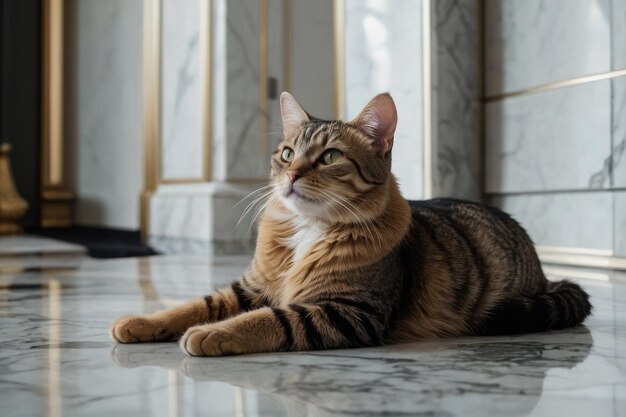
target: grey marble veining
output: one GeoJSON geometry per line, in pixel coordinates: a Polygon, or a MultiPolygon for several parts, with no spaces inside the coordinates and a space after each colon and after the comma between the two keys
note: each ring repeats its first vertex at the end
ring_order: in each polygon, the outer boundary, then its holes
{"type": "Polygon", "coordinates": [[[139,229],[139,195],[143,186],[142,101],[142,0],[116,0],[102,1],[77,0],[65,3],[64,19],[65,37],[64,119],[65,173],[68,186],[78,197],[73,207],[74,221],[79,224],[129,229],[139,229]]]}
{"type": "Polygon", "coordinates": [[[486,171],[485,186],[487,192],[498,193],[599,188],[608,188],[610,184],[610,173],[607,168],[611,159],[611,79],[540,93],[511,98],[486,104],[486,171]]]}
{"type": "Polygon", "coordinates": [[[394,140],[392,172],[398,179],[401,191],[406,198],[413,199],[423,198],[423,112],[421,44],[421,3],[407,0],[388,2],[349,0],[345,2],[345,106],[343,118],[348,120],[356,116],[367,103],[377,94],[388,91],[393,97],[398,111],[398,122],[394,140]]]}
{"type": "MultiPolygon", "coordinates": [[[[110,415],[193,416],[333,416],[337,415],[390,416],[419,415],[444,416],[524,415],[539,416],[619,416],[626,410],[626,284],[609,275],[606,280],[579,280],[591,294],[595,310],[585,326],[558,332],[494,338],[461,338],[373,348],[316,352],[262,354],[219,358],[193,358],[185,356],[174,343],[117,345],[110,341],[107,332],[110,321],[122,314],[153,311],[208,292],[236,278],[244,269],[249,257],[207,257],[182,255],[105,261],[86,259],[77,269],[55,272],[0,273],[0,402],[7,417],[42,415],[57,416],[110,415]]],[[[40,262],[51,261],[49,255],[40,262]]]]}
{"type": "Polygon", "coordinates": [[[204,146],[203,123],[205,115],[203,111],[203,81],[201,63],[201,43],[200,34],[201,12],[200,0],[160,0],[162,4],[161,38],[162,42],[161,79],[162,86],[161,155],[161,176],[166,179],[185,178],[200,178],[203,174],[203,162],[204,146]]]}
{"type": "Polygon", "coordinates": [[[612,20],[611,27],[612,62],[612,69],[617,70],[626,69],[626,48],[623,47],[626,45],[626,2],[623,0],[612,0],[611,11],[612,20]]]}
{"type": "MultiPolygon", "coordinates": [[[[513,91],[548,83],[598,73],[611,71],[611,0],[487,0],[485,4],[486,56],[486,96],[513,91]]],[[[614,43],[618,49],[620,43],[614,43]]],[[[620,24],[623,28],[623,19],[620,24]]]]}
{"type": "Polygon", "coordinates": [[[433,195],[479,200],[482,185],[479,176],[479,94],[478,26],[478,3],[473,0],[443,0],[435,2],[435,20],[433,36],[436,44],[436,54],[432,57],[436,62],[433,78],[432,92],[436,103],[435,119],[436,123],[434,149],[433,195]]]}
{"type": "Polygon", "coordinates": [[[511,214],[529,233],[535,244],[545,246],[574,247],[592,249],[613,250],[613,233],[619,233],[619,229],[613,227],[613,196],[610,191],[600,192],[553,193],[527,195],[513,195],[493,197],[489,202],[511,214]]]}
{"type": "Polygon", "coordinates": [[[612,152],[610,160],[610,166],[612,169],[612,186],[619,188],[626,188],[626,76],[611,79],[612,93],[612,152]]]}

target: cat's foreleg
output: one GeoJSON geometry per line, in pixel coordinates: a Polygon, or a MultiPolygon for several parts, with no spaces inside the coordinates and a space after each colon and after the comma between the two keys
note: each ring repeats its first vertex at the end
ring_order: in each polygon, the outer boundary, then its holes
{"type": "Polygon", "coordinates": [[[263,305],[263,297],[246,280],[242,279],[225,288],[219,290],[208,296],[190,301],[176,307],[146,315],[128,316],[117,319],[110,328],[110,334],[113,340],[122,343],[149,342],[176,340],[190,327],[206,323],[217,322],[263,305]]]}
{"type": "Polygon", "coordinates": [[[382,343],[383,325],[382,320],[371,308],[364,309],[339,302],[330,301],[316,304],[293,304],[283,308],[264,307],[220,322],[191,327],[180,340],[180,347],[188,354],[194,356],[215,356],[263,352],[298,350],[314,350],[379,345],[382,343]]]}

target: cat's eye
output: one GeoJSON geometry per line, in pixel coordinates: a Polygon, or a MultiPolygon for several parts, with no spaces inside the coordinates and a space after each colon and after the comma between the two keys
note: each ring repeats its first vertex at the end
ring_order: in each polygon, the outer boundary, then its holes
{"type": "Polygon", "coordinates": [[[291,148],[285,147],[281,155],[282,160],[285,162],[291,162],[293,159],[294,155],[294,151],[291,148]]]}
{"type": "Polygon", "coordinates": [[[335,149],[330,149],[323,154],[321,158],[321,162],[325,165],[330,165],[335,163],[342,155],[342,154],[339,150],[335,149]]]}

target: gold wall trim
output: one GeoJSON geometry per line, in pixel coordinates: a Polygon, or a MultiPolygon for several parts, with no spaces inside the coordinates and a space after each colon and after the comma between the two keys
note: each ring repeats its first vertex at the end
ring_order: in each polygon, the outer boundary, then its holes
{"type": "Polygon", "coordinates": [[[64,127],[63,123],[64,113],[64,0],[43,0],[42,5],[42,105],[41,120],[42,124],[41,143],[41,188],[40,226],[45,227],[62,227],[71,225],[71,206],[74,199],[73,194],[66,189],[64,174],[64,127]]]}
{"type": "Polygon", "coordinates": [[[149,214],[150,198],[156,190],[159,180],[160,150],[160,113],[161,109],[160,98],[160,89],[161,71],[160,60],[161,48],[160,41],[161,19],[161,0],[144,0],[143,5],[144,14],[143,19],[143,132],[144,154],[144,189],[141,194],[140,215],[140,224],[142,237],[145,241],[149,232],[149,214]]]}
{"type": "Polygon", "coordinates": [[[212,173],[212,123],[213,119],[212,96],[213,72],[212,64],[213,44],[212,28],[213,26],[213,4],[212,0],[205,0],[200,2],[200,53],[202,81],[202,87],[203,125],[203,174],[201,180],[206,182],[211,181],[212,173]]]}
{"type": "Polygon", "coordinates": [[[345,108],[345,6],[345,0],[333,0],[333,48],[334,70],[334,115],[335,119],[342,119],[345,108]]]}
{"type": "Polygon", "coordinates": [[[432,50],[431,27],[431,0],[423,0],[422,15],[422,73],[423,95],[423,179],[423,198],[426,199],[432,198],[433,194],[432,155],[433,150],[432,125],[432,94],[431,87],[432,81],[431,72],[432,68],[431,59],[432,50]]]}
{"type": "Polygon", "coordinates": [[[510,98],[540,93],[568,87],[619,77],[626,76],[626,69],[622,69],[604,73],[596,74],[548,83],[537,86],[506,93],[489,96],[484,98],[485,102],[499,101],[510,98]]]}
{"type": "Polygon", "coordinates": [[[292,36],[292,0],[283,0],[283,73],[283,91],[289,91],[291,87],[291,58],[292,36]]]}
{"type": "Polygon", "coordinates": [[[537,246],[537,252],[541,261],[545,263],[573,266],[581,266],[597,268],[620,269],[626,270],[626,258],[618,257],[614,256],[613,251],[609,250],[605,250],[581,248],[555,247],[545,246],[537,246]]]}
{"type": "Polygon", "coordinates": [[[259,0],[259,65],[259,110],[261,115],[259,129],[260,142],[259,143],[259,151],[261,155],[266,156],[268,151],[268,121],[269,117],[268,108],[268,65],[267,61],[268,57],[268,7],[267,0],[259,0]]]}

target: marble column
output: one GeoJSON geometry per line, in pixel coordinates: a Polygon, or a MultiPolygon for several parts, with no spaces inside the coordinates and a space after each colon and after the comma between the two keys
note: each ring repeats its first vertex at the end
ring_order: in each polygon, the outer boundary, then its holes
{"type": "Polygon", "coordinates": [[[277,95],[283,87],[282,46],[283,1],[279,0],[206,1],[196,0],[163,0],[161,4],[161,148],[159,177],[157,189],[150,199],[149,228],[148,239],[150,244],[163,251],[205,251],[227,253],[247,252],[253,248],[254,229],[251,225],[254,212],[237,224],[249,199],[238,205],[243,198],[266,183],[269,172],[269,155],[280,138],[280,123],[278,115],[277,95]],[[270,76],[274,80],[273,91],[268,90],[270,76]],[[210,49],[210,60],[202,59],[210,49]]]}
{"type": "Polygon", "coordinates": [[[398,124],[394,144],[393,171],[399,181],[402,193],[407,199],[419,199],[440,196],[480,199],[479,138],[480,102],[478,6],[474,0],[409,1],[345,0],[345,19],[344,94],[345,98],[344,119],[350,119],[376,94],[387,91],[394,97],[398,111],[398,124]]]}

